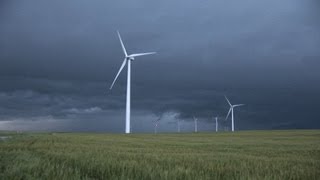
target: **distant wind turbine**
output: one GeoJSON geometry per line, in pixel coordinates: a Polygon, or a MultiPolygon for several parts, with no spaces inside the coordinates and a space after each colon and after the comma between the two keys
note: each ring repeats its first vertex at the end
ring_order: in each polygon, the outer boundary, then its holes
{"type": "Polygon", "coordinates": [[[177,124],[178,130],[177,128],[179,134],[180,132],[180,121],[181,120],[177,119],[177,124]]]}
{"type": "Polygon", "coordinates": [[[225,97],[225,98],[230,106],[229,112],[228,113],[226,117],[226,121],[231,111],[232,123],[232,132],[234,132],[234,108],[237,107],[242,106],[245,104],[240,104],[232,105],[226,96],[225,97]]]}
{"type": "Polygon", "coordinates": [[[216,116],[215,119],[215,127],[217,133],[218,131],[218,116],[216,116]]]}
{"type": "Polygon", "coordinates": [[[162,117],[158,118],[158,119],[154,121],[154,133],[157,134],[157,129],[159,122],[161,118],[162,117]]]}
{"type": "Polygon", "coordinates": [[[128,55],[124,45],[123,43],[119,32],[117,32],[122,48],[123,52],[125,56],[124,60],[113,82],[110,88],[110,90],[111,90],[119,75],[126,64],[127,63],[128,63],[127,76],[127,85],[126,104],[126,122],[125,133],[130,133],[130,114],[131,106],[130,108],[131,90],[131,60],[132,62],[135,58],[135,57],[148,55],[155,54],[155,52],[142,53],[132,54],[128,55]]]}
{"type": "Polygon", "coordinates": [[[198,127],[197,123],[198,119],[194,116],[193,115],[194,123],[194,132],[196,133],[198,131],[198,127]]]}

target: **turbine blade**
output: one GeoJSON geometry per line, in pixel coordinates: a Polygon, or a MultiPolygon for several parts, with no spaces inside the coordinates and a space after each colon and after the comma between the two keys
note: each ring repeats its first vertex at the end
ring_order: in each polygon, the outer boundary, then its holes
{"type": "Polygon", "coordinates": [[[226,96],[225,97],[225,98],[230,106],[232,106],[232,105],[226,96]]]}
{"type": "Polygon", "coordinates": [[[233,107],[237,107],[245,105],[246,104],[235,104],[237,105],[233,105],[233,107]]]}
{"type": "Polygon", "coordinates": [[[225,120],[227,120],[227,119],[230,114],[232,107],[230,108],[225,120]]]}
{"type": "Polygon", "coordinates": [[[118,36],[122,47],[124,53],[127,58],[127,52],[124,45],[120,35],[119,31],[117,31],[118,36]]]}
{"type": "Polygon", "coordinates": [[[161,120],[161,117],[160,117],[155,121],[158,122],[161,120]]]}
{"type": "Polygon", "coordinates": [[[126,58],[125,58],[116,76],[110,88],[110,90],[111,90],[119,75],[126,64],[127,61],[126,58]]]}
{"type": "Polygon", "coordinates": [[[134,57],[143,56],[147,55],[156,54],[156,52],[149,52],[147,53],[138,53],[129,55],[129,57],[134,57]]]}

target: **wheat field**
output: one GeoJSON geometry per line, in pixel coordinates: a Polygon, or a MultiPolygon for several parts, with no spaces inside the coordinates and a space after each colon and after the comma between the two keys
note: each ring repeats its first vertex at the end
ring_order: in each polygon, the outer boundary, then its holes
{"type": "Polygon", "coordinates": [[[127,135],[121,134],[85,133],[26,133],[0,132],[0,179],[78,179],[135,179],[139,180],[146,179],[236,179],[304,179],[311,180],[320,178],[320,130],[291,130],[289,131],[249,131],[213,133],[150,134],[133,134],[127,135]]]}

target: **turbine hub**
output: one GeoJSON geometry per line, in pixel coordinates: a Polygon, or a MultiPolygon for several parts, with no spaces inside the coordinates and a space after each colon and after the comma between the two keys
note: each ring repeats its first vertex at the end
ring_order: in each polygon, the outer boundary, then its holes
{"type": "Polygon", "coordinates": [[[134,57],[127,56],[126,59],[129,60],[133,61],[134,59],[134,57]]]}

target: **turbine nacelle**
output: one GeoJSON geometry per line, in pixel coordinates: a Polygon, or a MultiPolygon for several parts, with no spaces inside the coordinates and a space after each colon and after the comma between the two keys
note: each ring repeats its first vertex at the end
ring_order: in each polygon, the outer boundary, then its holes
{"type": "Polygon", "coordinates": [[[127,55],[125,59],[128,60],[129,60],[133,61],[134,59],[134,57],[128,56],[127,55]]]}

